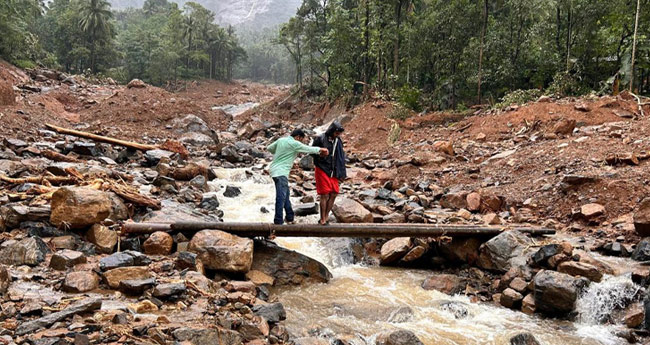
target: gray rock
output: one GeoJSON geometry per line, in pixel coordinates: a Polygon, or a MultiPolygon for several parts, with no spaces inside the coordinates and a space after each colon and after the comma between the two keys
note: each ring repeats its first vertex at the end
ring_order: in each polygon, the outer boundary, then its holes
{"type": "Polygon", "coordinates": [[[263,304],[254,306],[252,309],[255,315],[261,316],[269,322],[278,322],[286,319],[286,312],[282,303],[276,302],[277,303],[263,304]]]}
{"type": "Polygon", "coordinates": [[[16,335],[23,335],[37,331],[50,326],[56,322],[58,322],[76,314],[88,313],[101,308],[102,304],[102,300],[98,298],[87,298],[61,311],[53,313],[35,320],[23,323],[18,326],[16,330],[16,335]]]}
{"type": "Polygon", "coordinates": [[[514,336],[510,339],[510,345],[538,345],[540,344],[534,336],[533,334],[529,333],[521,333],[514,336]]]}
{"type": "Polygon", "coordinates": [[[125,250],[127,251],[118,252],[111,255],[100,260],[100,267],[102,271],[105,271],[120,267],[139,266],[145,266],[151,263],[151,259],[142,253],[130,250],[125,250]]]}
{"type": "Polygon", "coordinates": [[[260,271],[274,278],[274,286],[297,285],[301,285],[309,283],[320,283],[327,282],[333,277],[326,266],[321,263],[302,254],[278,246],[271,242],[265,241],[255,241],[253,262],[250,270],[255,270],[260,271]]]}
{"type": "Polygon", "coordinates": [[[638,261],[649,261],[650,259],[650,237],[646,237],[637,244],[635,249],[631,256],[632,259],[638,261]]]}
{"type": "Polygon", "coordinates": [[[74,265],[86,262],[86,258],[83,253],[76,251],[65,249],[54,253],[50,260],[50,267],[56,270],[62,271],[74,266],[74,265]]]}
{"type": "Polygon", "coordinates": [[[189,132],[181,136],[180,141],[187,144],[198,146],[212,146],[216,145],[215,140],[211,137],[205,134],[196,132],[189,132]]]}
{"type": "Polygon", "coordinates": [[[423,345],[422,341],[420,341],[414,333],[410,331],[406,330],[397,330],[399,331],[394,331],[382,333],[378,335],[376,341],[376,345],[423,345]]]}
{"type": "Polygon", "coordinates": [[[170,158],[171,160],[172,156],[176,153],[168,151],[159,149],[154,149],[156,150],[149,150],[145,152],[144,156],[147,162],[150,166],[154,166],[163,158],[170,158]]]}
{"type": "Polygon", "coordinates": [[[131,295],[138,295],[142,294],[146,290],[152,288],[155,284],[155,278],[147,278],[145,279],[134,279],[124,280],[120,281],[118,289],[122,292],[131,295]]]}
{"type": "Polygon", "coordinates": [[[552,315],[564,315],[573,311],[575,307],[575,303],[582,290],[589,282],[586,278],[576,278],[567,274],[546,270],[541,270],[534,278],[534,296],[537,311],[552,315]]]}
{"type": "Polygon", "coordinates": [[[72,151],[78,154],[88,156],[98,156],[101,154],[100,153],[96,145],[97,144],[78,141],[77,141],[73,143],[73,146],[72,151]]]}
{"type": "Polygon", "coordinates": [[[479,249],[479,255],[478,266],[485,269],[505,272],[513,266],[526,265],[526,259],[523,255],[525,250],[532,244],[532,240],[528,236],[516,231],[506,231],[491,239],[487,242],[481,245],[479,249]]]}
{"type": "Polygon", "coordinates": [[[305,155],[300,159],[299,164],[301,168],[301,169],[310,171],[313,170],[314,170],[314,161],[312,156],[310,155],[305,155]]]}
{"type": "Polygon", "coordinates": [[[233,198],[238,196],[241,194],[241,190],[239,187],[231,186],[227,186],[226,189],[223,194],[225,196],[223,197],[233,198]]]}
{"type": "Polygon", "coordinates": [[[198,207],[208,210],[212,211],[217,210],[220,205],[217,193],[213,192],[208,192],[210,193],[203,193],[201,201],[198,207]]]}
{"type": "Polygon", "coordinates": [[[543,246],[534,254],[533,259],[536,265],[546,265],[548,259],[560,253],[562,248],[557,244],[549,244],[543,246]]]}
{"type": "Polygon", "coordinates": [[[44,261],[46,253],[50,250],[40,237],[29,237],[0,249],[0,263],[8,265],[24,265],[35,266],[44,261]]]}
{"type": "Polygon", "coordinates": [[[168,299],[182,295],[186,290],[185,284],[181,283],[167,283],[165,284],[160,284],[156,286],[153,292],[154,297],[164,299],[168,299]]]}
{"type": "Polygon", "coordinates": [[[300,217],[305,216],[317,214],[319,213],[319,207],[317,203],[306,203],[308,204],[303,204],[295,205],[293,208],[295,215],[300,217]]]}

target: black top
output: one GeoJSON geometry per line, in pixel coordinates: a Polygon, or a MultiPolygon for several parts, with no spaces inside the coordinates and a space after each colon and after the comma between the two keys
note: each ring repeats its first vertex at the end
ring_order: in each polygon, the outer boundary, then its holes
{"type": "Polygon", "coordinates": [[[334,121],[329,127],[325,133],[314,138],[312,145],[319,147],[327,148],[329,153],[327,156],[313,155],[315,166],[323,170],[328,176],[340,179],[346,179],[345,155],[342,139],[333,137],[334,132],[341,132],[345,129],[338,123],[334,121]]]}

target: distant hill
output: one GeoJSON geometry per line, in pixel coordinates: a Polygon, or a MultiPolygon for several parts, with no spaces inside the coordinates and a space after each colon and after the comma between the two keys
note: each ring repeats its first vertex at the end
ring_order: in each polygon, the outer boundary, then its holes
{"type": "MultiPolygon", "coordinates": [[[[294,15],[303,0],[194,0],[215,13],[216,22],[221,25],[230,25],[242,27],[253,27],[258,29],[272,27],[285,22],[294,15]]],[[[145,0],[109,0],[114,9],[122,9],[130,7],[141,8],[145,0]]],[[[189,0],[187,0],[173,0],[181,6],[189,0]]]]}

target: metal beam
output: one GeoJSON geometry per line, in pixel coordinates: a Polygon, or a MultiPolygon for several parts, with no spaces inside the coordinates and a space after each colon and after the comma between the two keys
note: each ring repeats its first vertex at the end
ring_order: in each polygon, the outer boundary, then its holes
{"type": "Polygon", "coordinates": [[[377,223],[337,223],[324,226],[316,224],[291,224],[279,225],[264,223],[216,222],[176,222],[174,223],[124,223],[122,227],[122,234],[136,233],[143,234],[152,233],[157,231],[193,233],[203,230],[219,230],[240,236],[249,237],[274,235],[280,237],[354,237],[367,238],[372,237],[383,238],[406,237],[430,237],[443,236],[466,237],[492,237],[508,230],[514,230],[534,235],[551,235],[556,233],[554,229],[511,225],[502,227],[466,225],[432,224],[417,224],[403,223],[395,224],[377,223]]]}

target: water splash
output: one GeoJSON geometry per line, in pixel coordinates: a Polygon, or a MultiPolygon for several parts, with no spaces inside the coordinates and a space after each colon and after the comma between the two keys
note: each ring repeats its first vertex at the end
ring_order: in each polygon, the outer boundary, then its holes
{"type": "Polygon", "coordinates": [[[579,315],[578,322],[587,325],[596,325],[607,321],[614,310],[620,309],[625,307],[632,301],[639,291],[641,287],[633,283],[629,274],[617,276],[605,276],[603,280],[599,283],[592,283],[582,295],[577,302],[576,309],[579,315]]]}

